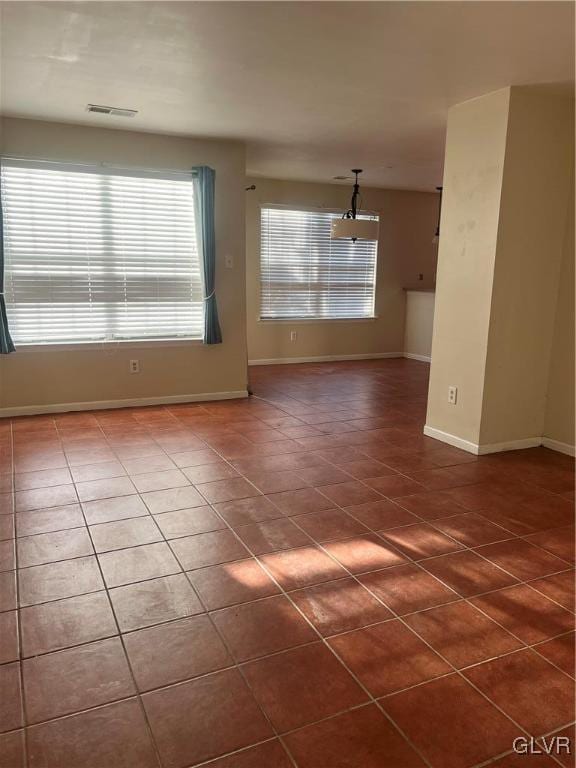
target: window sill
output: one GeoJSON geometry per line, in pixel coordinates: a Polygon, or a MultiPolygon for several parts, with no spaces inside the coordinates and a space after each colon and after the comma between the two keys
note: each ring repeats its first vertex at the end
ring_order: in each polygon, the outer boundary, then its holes
{"type": "Polygon", "coordinates": [[[179,338],[151,339],[133,339],[104,341],[100,340],[94,341],[55,342],[37,343],[16,343],[16,351],[27,352],[50,351],[96,350],[110,352],[117,347],[124,349],[140,349],[162,347],[175,347],[187,345],[203,345],[202,339],[191,337],[181,337],[179,338]]]}
{"type": "Polygon", "coordinates": [[[258,318],[257,322],[265,324],[313,324],[336,323],[372,323],[379,319],[378,315],[360,318],[320,318],[316,319],[312,318],[258,318]]]}

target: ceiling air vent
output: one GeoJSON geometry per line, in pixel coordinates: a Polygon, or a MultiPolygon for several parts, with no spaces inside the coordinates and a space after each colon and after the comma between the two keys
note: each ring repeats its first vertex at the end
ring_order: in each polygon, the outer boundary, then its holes
{"type": "Polygon", "coordinates": [[[87,111],[89,112],[113,116],[124,117],[133,117],[137,114],[137,110],[118,108],[107,106],[91,104],[87,104],[87,111]]]}

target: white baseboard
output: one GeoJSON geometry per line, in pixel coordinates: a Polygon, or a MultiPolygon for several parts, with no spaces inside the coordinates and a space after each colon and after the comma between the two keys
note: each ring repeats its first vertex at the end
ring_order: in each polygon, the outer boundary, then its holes
{"type": "Polygon", "coordinates": [[[353,360],[361,360],[391,358],[401,358],[405,355],[401,352],[382,352],[378,353],[355,354],[347,355],[335,355],[302,357],[279,358],[261,359],[253,359],[248,361],[249,366],[271,365],[284,364],[309,363],[331,362],[353,360]]]}
{"type": "Polygon", "coordinates": [[[404,352],[403,355],[404,358],[412,359],[425,362],[431,362],[431,356],[429,356],[413,353],[408,352],[404,352]]]}
{"type": "Polygon", "coordinates": [[[436,439],[476,455],[484,455],[493,453],[537,447],[543,444],[543,438],[539,437],[528,438],[511,441],[489,444],[477,444],[463,439],[457,436],[426,425],[423,430],[425,435],[436,439]]]}
{"type": "Polygon", "coordinates": [[[245,389],[240,391],[218,392],[138,398],[116,400],[63,403],[44,405],[35,405],[16,407],[0,408],[0,418],[9,417],[78,411],[84,411],[99,410],[157,405],[165,405],[244,398],[248,397],[248,393],[245,389]]]}
{"type": "Polygon", "coordinates": [[[560,452],[573,457],[576,456],[576,446],[546,437],[542,437],[542,445],[545,447],[555,451],[560,452]]]}
{"type": "Polygon", "coordinates": [[[425,435],[466,451],[478,455],[478,445],[441,430],[425,425],[423,431],[425,435]]]}

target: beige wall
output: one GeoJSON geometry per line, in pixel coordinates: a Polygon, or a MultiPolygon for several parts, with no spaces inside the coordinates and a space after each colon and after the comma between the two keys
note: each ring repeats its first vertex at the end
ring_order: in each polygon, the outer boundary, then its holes
{"type": "Polygon", "coordinates": [[[500,204],[500,215],[493,286],[480,443],[488,444],[543,436],[550,363],[569,195],[572,176],[574,140],[573,100],[552,95],[538,87],[512,87],[511,91],[503,183],[500,204]]]}
{"type": "Polygon", "coordinates": [[[379,352],[402,353],[404,337],[405,297],[404,287],[417,283],[419,272],[425,276],[420,286],[432,286],[435,280],[436,248],[432,243],[436,222],[438,198],[437,194],[362,188],[364,207],[380,214],[380,236],[378,252],[376,303],[377,319],[365,321],[299,321],[260,321],[260,206],[271,203],[347,209],[349,205],[351,185],[302,183],[256,178],[247,180],[246,185],[255,184],[257,190],[246,192],[246,229],[248,346],[250,360],[370,354],[379,352]],[[296,342],[289,341],[292,329],[298,333],[296,342]]]}
{"type": "Polygon", "coordinates": [[[560,277],[547,398],[547,403],[544,432],[546,438],[574,447],[575,439],[575,363],[574,359],[575,341],[575,313],[574,290],[575,280],[574,237],[575,231],[574,208],[574,188],[568,206],[562,264],[560,277]]]}
{"type": "Polygon", "coordinates": [[[404,345],[404,355],[430,360],[432,343],[435,295],[433,291],[424,291],[408,290],[406,294],[406,315],[404,345]]]}
{"type": "Polygon", "coordinates": [[[568,407],[565,382],[557,348],[569,353],[573,369],[574,352],[563,324],[568,323],[570,310],[557,312],[559,276],[565,241],[573,159],[573,100],[550,93],[546,88],[512,87],[456,106],[449,112],[437,288],[427,426],[490,451],[492,446],[531,441],[537,443],[544,433],[548,384],[559,393],[549,418],[557,423],[573,418],[573,407],[568,407]],[[555,323],[563,325],[555,345],[553,372],[549,376],[555,323]],[[458,404],[447,404],[448,385],[458,386],[458,404]]]}
{"type": "Polygon", "coordinates": [[[443,184],[444,188],[440,236],[427,422],[428,426],[474,443],[479,442],[495,252],[498,230],[500,193],[503,175],[508,116],[509,90],[505,89],[458,105],[449,110],[443,184]],[[447,394],[450,385],[458,386],[457,405],[448,405],[447,394]]]}
{"type": "Polygon", "coordinates": [[[150,343],[137,345],[124,343],[53,348],[20,348],[12,355],[0,357],[0,409],[50,404],[193,395],[203,393],[241,392],[246,390],[245,277],[245,155],[243,145],[237,142],[203,140],[83,127],[64,124],[5,118],[2,122],[2,151],[6,153],[69,161],[102,162],[124,166],[183,170],[197,164],[208,164],[216,170],[217,296],[224,343],[216,346],[204,346],[198,342],[150,343]],[[140,359],[141,373],[132,375],[127,371],[131,358],[140,359]],[[224,257],[229,254],[233,257],[233,269],[224,268],[224,257]]]}

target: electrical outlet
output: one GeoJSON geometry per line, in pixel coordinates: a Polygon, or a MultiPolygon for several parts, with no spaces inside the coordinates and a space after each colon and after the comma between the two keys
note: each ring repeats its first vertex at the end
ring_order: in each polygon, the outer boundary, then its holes
{"type": "Polygon", "coordinates": [[[295,331],[291,331],[290,334],[290,340],[291,342],[295,342],[297,339],[297,332],[295,331]]]}
{"type": "Polygon", "coordinates": [[[129,369],[131,374],[135,374],[140,373],[140,369],[139,360],[135,359],[129,361],[129,369]]]}
{"type": "Polygon", "coordinates": [[[452,385],[448,387],[448,403],[451,404],[455,405],[457,401],[457,391],[458,393],[457,387],[452,385]]]}

